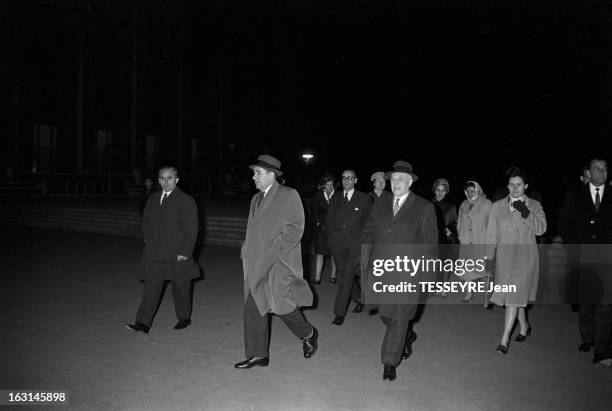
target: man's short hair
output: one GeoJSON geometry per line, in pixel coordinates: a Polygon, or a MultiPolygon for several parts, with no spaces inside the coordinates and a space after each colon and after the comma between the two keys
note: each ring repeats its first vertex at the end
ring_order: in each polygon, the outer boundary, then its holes
{"type": "Polygon", "coordinates": [[[595,163],[596,161],[605,163],[607,167],[607,160],[603,158],[597,157],[593,157],[589,163],[588,167],[590,171],[590,168],[594,161],[595,163]]]}
{"type": "Polygon", "coordinates": [[[178,172],[178,171],[175,167],[171,166],[162,166],[161,168],[160,166],[158,173],[160,173],[164,170],[169,170],[173,172],[177,178],[179,177],[178,172]]]}

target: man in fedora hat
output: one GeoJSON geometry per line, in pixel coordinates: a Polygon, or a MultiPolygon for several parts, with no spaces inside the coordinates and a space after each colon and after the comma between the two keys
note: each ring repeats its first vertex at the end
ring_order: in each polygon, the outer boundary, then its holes
{"type": "Polygon", "coordinates": [[[372,201],[367,194],[354,188],[357,181],[356,173],[352,170],[348,169],[342,172],[342,181],[343,191],[332,198],[328,214],[329,235],[328,240],[337,269],[338,281],[334,305],[334,317],[332,324],[340,326],[343,322],[351,300],[355,301],[354,313],[360,313],[363,309],[358,273],[354,268],[360,253],[362,231],[372,209],[372,201]]]}
{"type": "Polygon", "coordinates": [[[257,366],[267,366],[269,362],[269,314],[275,314],[281,318],[292,332],[303,341],[303,356],[308,359],[317,351],[318,330],[308,323],[299,307],[312,305],[313,295],[307,283],[303,278],[303,270],[301,256],[301,243],[305,222],[304,211],[299,194],[293,189],[277,183],[276,178],[282,176],[281,162],[273,156],[260,154],[256,163],[249,166],[253,171],[253,178],[256,187],[260,192],[252,197],[245,240],[241,249],[244,274],[244,338],[246,359],[235,364],[235,368],[248,369],[257,366]]]}
{"type": "MultiPolygon", "coordinates": [[[[391,245],[410,245],[437,244],[437,224],[435,211],[432,203],[410,191],[411,184],[419,178],[413,172],[410,163],[403,161],[396,161],[393,166],[393,170],[389,172],[393,196],[376,202],[372,213],[363,231],[362,242],[365,246],[367,255],[362,256],[362,261],[367,262],[367,266],[372,267],[373,260],[393,258],[389,250],[398,251],[391,245]]],[[[408,358],[412,352],[412,344],[417,336],[411,329],[411,321],[414,317],[418,307],[419,297],[418,291],[399,296],[397,292],[383,295],[384,302],[378,305],[378,312],[386,326],[386,330],[381,349],[381,360],[384,366],[383,380],[394,380],[396,376],[396,368],[402,359],[408,358]]],[[[369,281],[362,281],[364,288],[369,286],[369,281]]],[[[372,272],[367,272],[368,278],[372,278],[372,272]]],[[[369,295],[370,290],[366,288],[365,296],[369,295]]]]}

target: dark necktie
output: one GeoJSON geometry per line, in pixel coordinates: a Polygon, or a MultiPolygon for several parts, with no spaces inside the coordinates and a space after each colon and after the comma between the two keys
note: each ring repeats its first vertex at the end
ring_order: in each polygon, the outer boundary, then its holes
{"type": "Polygon", "coordinates": [[[400,203],[399,205],[400,199],[398,198],[396,198],[393,208],[393,215],[395,216],[397,213],[400,207],[400,203]]]}
{"type": "Polygon", "coordinates": [[[599,188],[596,188],[595,203],[594,203],[596,211],[597,212],[598,212],[600,205],[600,197],[599,188]]]}
{"type": "Polygon", "coordinates": [[[255,210],[257,210],[260,206],[262,202],[264,195],[264,193],[262,192],[260,192],[257,198],[256,203],[255,210]]]}
{"type": "Polygon", "coordinates": [[[349,203],[348,194],[346,191],[344,194],[344,200],[347,205],[349,203]]]}
{"type": "Polygon", "coordinates": [[[162,196],[161,197],[160,204],[161,206],[168,195],[167,193],[163,192],[162,196]]]}

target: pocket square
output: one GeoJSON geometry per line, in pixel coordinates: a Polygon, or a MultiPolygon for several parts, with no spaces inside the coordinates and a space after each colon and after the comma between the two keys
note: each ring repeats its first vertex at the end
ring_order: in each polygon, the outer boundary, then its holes
{"type": "Polygon", "coordinates": [[[356,211],[359,211],[359,208],[357,207],[356,206],[354,210],[356,211]]]}

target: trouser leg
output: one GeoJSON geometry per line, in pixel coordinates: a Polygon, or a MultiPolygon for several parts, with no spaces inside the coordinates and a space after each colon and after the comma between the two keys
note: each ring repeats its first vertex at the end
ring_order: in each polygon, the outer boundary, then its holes
{"type": "Polygon", "coordinates": [[[269,314],[261,315],[259,312],[250,291],[244,306],[244,332],[245,354],[247,358],[252,357],[269,357],[269,314]]]}
{"type": "Polygon", "coordinates": [[[386,330],[381,349],[381,361],[383,364],[397,366],[399,366],[406,342],[406,338],[408,330],[409,319],[405,318],[399,318],[393,319],[385,317],[381,317],[386,326],[386,330]]]}
{"type": "Polygon", "coordinates": [[[579,314],[579,327],[580,331],[581,339],[583,343],[594,343],[594,315],[595,305],[591,304],[581,304],[579,314]]]}
{"type": "Polygon", "coordinates": [[[608,304],[602,304],[594,307],[594,316],[593,320],[594,324],[594,332],[593,336],[594,350],[594,360],[599,361],[610,358],[612,358],[612,305],[608,304]]]}
{"type": "Polygon", "coordinates": [[[192,280],[185,280],[183,281],[172,281],[172,290],[176,316],[178,320],[189,320],[191,316],[192,308],[192,280]]]}
{"type": "MultiPolygon", "coordinates": [[[[360,277],[357,272],[356,273],[354,269],[352,269],[350,275],[353,276],[353,283],[351,291],[351,300],[357,302],[362,302],[361,287],[360,277]]],[[[354,260],[353,265],[353,267],[356,262],[354,260]]]]}
{"type": "Polygon", "coordinates": [[[162,279],[156,279],[154,280],[145,280],[144,282],[142,299],[136,315],[136,322],[141,323],[149,327],[151,326],[153,319],[161,298],[165,281],[162,279]]]}
{"type": "Polygon", "coordinates": [[[341,317],[345,316],[349,305],[354,286],[353,269],[351,262],[353,260],[347,250],[342,256],[342,264],[337,265],[342,267],[342,271],[339,271],[339,275],[338,282],[334,304],[334,314],[341,317]]]}
{"type": "Polygon", "coordinates": [[[287,326],[298,338],[302,339],[307,337],[311,335],[313,328],[308,322],[303,314],[299,308],[294,309],[291,313],[280,315],[279,316],[287,326]]]}

